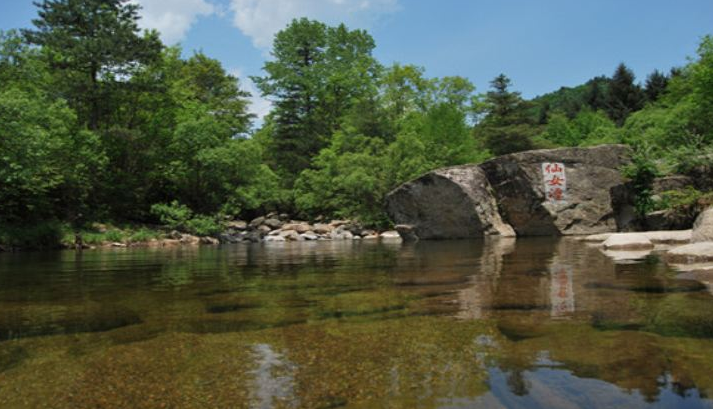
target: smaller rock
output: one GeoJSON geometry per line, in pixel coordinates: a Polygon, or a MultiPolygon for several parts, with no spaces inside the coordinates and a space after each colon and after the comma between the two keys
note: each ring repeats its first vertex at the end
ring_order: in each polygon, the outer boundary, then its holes
{"type": "Polygon", "coordinates": [[[293,230],[284,230],[280,232],[279,236],[284,238],[285,240],[290,241],[299,241],[304,240],[299,234],[297,231],[293,230]]]}
{"type": "Polygon", "coordinates": [[[123,248],[127,247],[127,244],[119,242],[114,242],[110,244],[112,245],[110,246],[114,247],[123,248]]]}
{"type": "Polygon", "coordinates": [[[393,240],[396,239],[401,239],[400,235],[397,231],[393,230],[391,231],[385,231],[380,234],[380,238],[383,239],[393,240]]]}
{"type": "Polygon", "coordinates": [[[379,236],[376,234],[371,234],[361,237],[365,240],[375,240],[379,239],[379,236]]]}
{"type": "Polygon", "coordinates": [[[204,237],[200,237],[200,244],[207,245],[216,245],[220,244],[219,240],[213,237],[207,236],[202,236],[204,237]]]}
{"type": "Polygon", "coordinates": [[[611,250],[640,250],[653,248],[654,246],[651,240],[646,235],[639,233],[621,233],[617,234],[613,234],[603,242],[604,249],[611,250]]]}
{"type": "Polygon", "coordinates": [[[398,232],[401,238],[405,241],[416,241],[419,239],[415,232],[414,226],[405,224],[400,224],[395,226],[396,231],[398,232]]]}
{"type": "Polygon", "coordinates": [[[264,241],[267,242],[285,242],[286,240],[286,238],[282,236],[276,235],[272,235],[274,236],[269,236],[265,237],[264,241]]]}
{"type": "Polygon", "coordinates": [[[677,247],[667,252],[664,259],[671,263],[687,263],[706,262],[713,261],[713,242],[710,241],[706,242],[697,242],[677,247]]]}
{"type": "Polygon", "coordinates": [[[711,207],[699,214],[694,223],[692,234],[691,241],[695,243],[700,242],[713,241],[713,207],[711,207]]]}
{"type": "Polygon", "coordinates": [[[265,220],[265,217],[257,217],[250,222],[249,227],[252,228],[256,228],[263,224],[265,220]]]}
{"type": "Polygon", "coordinates": [[[278,235],[282,232],[281,231],[280,229],[275,229],[277,230],[273,230],[268,233],[268,236],[273,236],[278,235]]]}
{"type": "Polygon", "coordinates": [[[305,233],[314,229],[308,223],[302,222],[295,222],[297,223],[292,223],[284,224],[281,228],[286,231],[291,230],[295,231],[300,234],[305,233]]]}
{"type": "Polygon", "coordinates": [[[263,223],[263,225],[267,226],[272,229],[279,229],[285,223],[275,218],[268,218],[270,219],[266,219],[263,223]]]}
{"type": "Polygon", "coordinates": [[[227,223],[227,227],[234,230],[241,231],[246,230],[248,226],[247,222],[242,220],[235,220],[227,223]]]}
{"type": "Polygon", "coordinates": [[[260,225],[257,229],[257,231],[261,233],[262,235],[266,235],[270,233],[272,230],[269,226],[265,225],[260,225]]]}
{"type": "Polygon", "coordinates": [[[180,239],[180,242],[184,244],[197,244],[201,241],[199,237],[188,234],[183,234],[180,239]]]}
{"type": "Polygon", "coordinates": [[[581,239],[582,241],[591,242],[602,242],[606,240],[615,233],[600,233],[602,234],[598,234],[590,235],[586,236],[581,239]]]}
{"type": "Polygon", "coordinates": [[[309,231],[300,235],[301,237],[308,241],[312,241],[320,239],[319,238],[319,236],[314,233],[315,232],[309,231]]]}
{"type": "Polygon", "coordinates": [[[244,236],[244,240],[246,240],[255,243],[260,242],[262,238],[262,236],[259,232],[255,231],[253,231],[248,233],[244,236]]]}
{"type": "Polygon", "coordinates": [[[219,238],[220,242],[225,243],[229,243],[233,244],[242,241],[242,239],[238,236],[226,233],[220,233],[219,238]]]}
{"type": "Polygon", "coordinates": [[[350,221],[348,220],[332,220],[329,224],[334,228],[342,226],[350,223],[350,221]]]}
{"type": "Polygon", "coordinates": [[[316,223],[313,227],[313,231],[318,234],[327,234],[334,230],[334,227],[328,224],[320,223],[316,223]]]}
{"type": "Polygon", "coordinates": [[[183,236],[183,234],[182,234],[176,230],[172,230],[171,232],[167,234],[167,237],[174,240],[181,240],[183,236]]]}

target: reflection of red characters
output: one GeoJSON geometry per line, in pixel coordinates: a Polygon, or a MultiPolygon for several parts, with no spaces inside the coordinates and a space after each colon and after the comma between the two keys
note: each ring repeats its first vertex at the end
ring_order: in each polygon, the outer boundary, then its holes
{"type": "Polygon", "coordinates": [[[562,186],[563,184],[563,179],[556,175],[551,179],[546,182],[551,186],[562,186]]]}
{"type": "Polygon", "coordinates": [[[545,166],[545,168],[546,172],[551,173],[559,173],[563,171],[562,167],[561,167],[556,163],[552,163],[545,166]]]}
{"type": "Polygon", "coordinates": [[[550,198],[556,200],[563,200],[563,191],[561,188],[557,187],[548,192],[549,199],[550,198]]]}

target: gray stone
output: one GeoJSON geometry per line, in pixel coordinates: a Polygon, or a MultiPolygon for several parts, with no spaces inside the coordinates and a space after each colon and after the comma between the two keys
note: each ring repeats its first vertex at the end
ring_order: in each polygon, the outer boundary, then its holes
{"type": "Polygon", "coordinates": [[[200,244],[207,245],[216,245],[220,244],[219,240],[216,238],[208,236],[202,236],[204,237],[200,237],[200,244]]]}
{"type": "Polygon", "coordinates": [[[265,220],[265,217],[257,217],[250,222],[249,225],[250,228],[256,228],[261,225],[262,225],[265,220]]]}
{"type": "Polygon", "coordinates": [[[667,252],[665,257],[668,262],[675,263],[689,263],[708,262],[713,261],[713,242],[697,242],[677,247],[667,252]]]}
{"type": "Polygon", "coordinates": [[[591,234],[618,231],[618,216],[630,209],[628,197],[624,197],[628,189],[622,188],[626,182],[620,172],[621,167],[630,162],[631,149],[624,145],[604,145],[590,148],[569,148],[527,151],[498,157],[480,165],[493,188],[504,219],[514,228],[518,235],[568,235],[591,234]],[[550,202],[545,196],[544,181],[542,173],[542,163],[555,162],[564,163],[567,186],[565,200],[561,202],[550,202]]]}
{"type": "Polygon", "coordinates": [[[653,242],[644,234],[638,233],[622,233],[618,234],[613,234],[606,239],[603,243],[603,247],[608,250],[637,250],[652,249],[654,246],[653,242]]]}
{"type": "Polygon", "coordinates": [[[305,239],[305,240],[310,241],[318,240],[319,236],[314,233],[315,232],[309,231],[300,235],[305,239]]]}
{"type": "Polygon", "coordinates": [[[648,230],[675,230],[690,229],[694,223],[695,217],[695,213],[687,210],[678,210],[670,209],[668,210],[661,210],[647,213],[644,221],[645,225],[648,230]]]}
{"type": "Polygon", "coordinates": [[[395,223],[413,226],[413,234],[420,239],[443,239],[476,238],[485,235],[497,235],[510,236],[514,235],[514,230],[501,219],[491,186],[485,174],[478,165],[465,165],[435,170],[400,186],[388,194],[386,198],[387,211],[395,223]]]}
{"type": "Polygon", "coordinates": [[[394,239],[400,240],[401,238],[400,234],[396,231],[384,231],[378,236],[382,239],[391,240],[396,240],[394,239]]]}
{"type": "Polygon", "coordinates": [[[281,221],[275,218],[268,218],[270,219],[266,219],[263,223],[263,225],[267,226],[271,229],[279,229],[284,223],[281,221]]]}
{"type": "Polygon", "coordinates": [[[692,238],[692,242],[713,241],[713,207],[710,207],[698,215],[696,219],[693,227],[692,238]]]}
{"type": "Polygon", "coordinates": [[[414,226],[410,225],[401,224],[395,226],[396,231],[398,232],[401,238],[405,241],[416,241],[419,239],[414,230],[414,226]]]}
{"type": "Polygon", "coordinates": [[[235,220],[227,223],[227,227],[234,230],[241,231],[246,230],[248,226],[247,222],[240,220],[235,220]]]}
{"type": "Polygon", "coordinates": [[[307,223],[303,222],[294,222],[296,223],[292,223],[284,224],[282,227],[283,230],[291,230],[295,231],[300,234],[305,233],[308,231],[312,230],[312,226],[307,223]]]}
{"type": "Polygon", "coordinates": [[[271,235],[273,236],[268,236],[264,238],[264,241],[267,242],[285,242],[286,240],[286,238],[282,236],[276,235],[271,235]]]}
{"type": "Polygon", "coordinates": [[[284,230],[280,232],[279,236],[285,238],[285,240],[290,241],[298,241],[303,240],[305,239],[301,238],[298,232],[294,230],[284,230]]]}
{"type": "Polygon", "coordinates": [[[334,230],[334,227],[328,224],[320,223],[316,223],[313,227],[313,231],[318,234],[327,234],[334,230]]]}
{"type": "Polygon", "coordinates": [[[687,187],[696,185],[694,179],[688,176],[682,175],[671,175],[657,178],[653,181],[652,188],[653,195],[657,195],[661,193],[666,191],[677,190],[682,190],[687,187]]]}

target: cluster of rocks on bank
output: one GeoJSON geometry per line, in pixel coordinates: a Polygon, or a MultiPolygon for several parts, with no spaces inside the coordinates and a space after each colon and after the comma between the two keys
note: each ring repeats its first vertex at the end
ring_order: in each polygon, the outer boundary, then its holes
{"type": "Polygon", "coordinates": [[[395,231],[379,231],[365,228],[356,222],[348,220],[315,221],[311,222],[300,220],[292,220],[288,215],[271,213],[265,216],[258,217],[250,221],[235,220],[228,223],[226,230],[218,236],[219,241],[223,243],[254,242],[276,242],[332,240],[377,240],[381,239],[400,240],[400,234],[395,231]]]}
{"type": "Polygon", "coordinates": [[[701,213],[696,219],[692,229],[686,230],[610,233],[586,236],[582,240],[593,242],[599,242],[606,253],[617,259],[633,259],[648,255],[657,248],[663,252],[663,257],[668,263],[676,265],[687,265],[696,264],[697,268],[713,270],[713,206],[701,213]]]}

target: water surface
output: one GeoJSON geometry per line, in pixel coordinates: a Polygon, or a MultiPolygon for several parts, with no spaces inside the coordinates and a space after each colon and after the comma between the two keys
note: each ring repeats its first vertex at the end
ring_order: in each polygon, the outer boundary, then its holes
{"type": "Polygon", "coordinates": [[[173,408],[468,408],[712,407],[713,379],[713,296],[702,283],[680,279],[653,255],[634,262],[616,263],[596,248],[571,239],[535,239],[402,243],[336,242],[277,243],[170,249],[122,249],[97,251],[0,254],[0,407],[94,408],[98,407],[173,408]]]}

